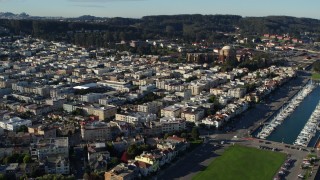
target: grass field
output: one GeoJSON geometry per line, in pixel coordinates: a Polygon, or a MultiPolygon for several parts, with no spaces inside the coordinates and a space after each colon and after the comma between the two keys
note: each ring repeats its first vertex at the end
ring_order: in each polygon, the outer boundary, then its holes
{"type": "Polygon", "coordinates": [[[315,80],[320,80],[320,74],[318,73],[312,73],[312,79],[315,80]]]}
{"type": "Polygon", "coordinates": [[[222,180],[268,180],[272,179],[279,169],[286,158],[286,154],[269,151],[235,145],[229,148],[225,151],[223,155],[214,160],[205,170],[199,173],[192,178],[194,180],[205,180],[207,179],[222,180]]]}

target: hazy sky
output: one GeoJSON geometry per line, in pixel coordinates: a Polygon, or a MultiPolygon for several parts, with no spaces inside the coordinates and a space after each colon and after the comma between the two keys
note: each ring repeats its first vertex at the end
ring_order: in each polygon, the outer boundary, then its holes
{"type": "Polygon", "coordinates": [[[320,0],[238,0],[157,0],[0,0],[0,12],[9,12],[18,13],[25,12],[28,14],[36,16],[54,16],[75,17],[83,15],[92,15],[102,17],[113,17],[117,16],[122,17],[132,17],[136,18],[148,15],[171,14],[231,14],[247,16],[286,15],[300,17],[308,17],[320,19],[320,14],[318,9],[320,8],[320,0]]]}

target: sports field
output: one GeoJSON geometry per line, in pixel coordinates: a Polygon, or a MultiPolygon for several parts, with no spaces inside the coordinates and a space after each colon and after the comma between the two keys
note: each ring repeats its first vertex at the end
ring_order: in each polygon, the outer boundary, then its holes
{"type": "Polygon", "coordinates": [[[199,173],[192,178],[194,180],[204,180],[206,179],[223,180],[268,180],[272,179],[279,169],[286,158],[286,154],[269,151],[235,145],[227,149],[223,154],[223,155],[214,160],[210,164],[205,170],[199,173]]]}

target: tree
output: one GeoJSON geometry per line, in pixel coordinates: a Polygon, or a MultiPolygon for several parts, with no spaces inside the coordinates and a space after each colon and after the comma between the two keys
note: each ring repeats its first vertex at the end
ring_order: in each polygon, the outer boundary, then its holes
{"type": "Polygon", "coordinates": [[[216,99],[216,97],[217,96],[214,95],[210,96],[209,101],[210,103],[214,103],[216,99]]]}
{"type": "Polygon", "coordinates": [[[125,41],[127,40],[127,36],[126,33],[122,32],[120,32],[119,36],[120,40],[125,41]]]}
{"type": "Polygon", "coordinates": [[[31,117],[33,114],[32,112],[28,111],[27,111],[23,113],[18,116],[23,119],[27,119],[31,117]]]}
{"type": "Polygon", "coordinates": [[[191,135],[194,140],[200,139],[199,138],[199,131],[197,127],[193,127],[192,130],[191,135]]]}
{"type": "Polygon", "coordinates": [[[181,137],[183,138],[187,138],[187,133],[181,133],[181,137]]]}
{"type": "Polygon", "coordinates": [[[169,37],[170,36],[171,36],[176,32],[175,27],[171,25],[167,25],[165,31],[169,37]]]}
{"type": "Polygon", "coordinates": [[[12,157],[10,156],[8,156],[3,159],[4,164],[8,164],[12,162],[12,157]]]}
{"type": "Polygon", "coordinates": [[[71,112],[71,114],[76,116],[79,115],[84,115],[85,114],[83,110],[78,108],[77,109],[71,112]]]}
{"type": "Polygon", "coordinates": [[[313,70],[319,73],[320,71],[320,61],[316,61],[313,65],[313,70]]]}
{"type": "Polygon", "coordinates": [[[18,132],[24,132],[24,133],[28,132],[28,127],[24,125],[23,125],[19,127],[17,131],[18,132]]]}
{"type": "Polygon", "coordinates": [[[259,78],[261,78],[261,75],[259,71],[256,72],[256,77],[259,78]]]}
{"type": "Polygon", "coordinates": [[[84,173],[83,178],[85,180],[89,180],[90,179],[90,175],[88,173],[84,173]]]}
{"type": "Polygon", "coordinates": [[[136,154],[137,156],[138,150],[138,148],[136,144],[133,144],[129,146],[127,150],[127,152],[130,158],[133,158],[136,154]]]}
{"type": "Polygon", "coordinates": [[[19,179],[21,180],[24,180],[28,179],[27,175],[25,173],[22,177],[21,175],[19,179]]]}
{"type": "Polygon", "coordinates": [[[167,139],[170,135],[167,133],[164,135],[164,139],[167,139]]]}
{"type": "Polygon", "coordinates": [[[0,174],[0,180],[6,180],[6,178],[4,174],[0,174]]]}
{"type": "Polygon", "coordinates": [[[97,180],[101,179],[99,175],[97,173],[93,172],[91,173],[90,174],[90,180],[97,180]]]}
{"type": "Polygon", "coordinates": [[[36,178],[36,180],[49,180],[47,179],[54,180],[75,180],[75,177],[71,175],[72,176],[64,176],[60,174],[47,174],[43,176],[41,176],[36,178]]]}
{"type": "Polygon", "coordinates": [[[23,163],[31,163],[32,161],[31,156],[29,155],[25,155],[23,159],[23,163]]]}
{"type": "Polygon", "coordinates": [[[192,76],[188,78],[187,77],[186,82],[190,82],[194,80],[199,79],[195,76],[192,76]]]}

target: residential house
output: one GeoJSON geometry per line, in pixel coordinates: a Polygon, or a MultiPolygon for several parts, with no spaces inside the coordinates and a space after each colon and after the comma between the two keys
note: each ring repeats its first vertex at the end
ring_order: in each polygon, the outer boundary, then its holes
{"type": "Polygon", "coordinates": [[[134,169],[135,169],[135,167],[130,165],[128,165],[124,163],[121,163],[112,169],[104,173],[105,180],[132,180],[136,179],[137,175],[137,174],[134,169]]]}
{"type": "Polygon", "coordinates": [[[197,122],[204,118],[205,112],[203,108],[198,108],[186,107],[188,108],[184,108],[181,114],[181,118],[185,118],[187,120],[185,121],[192,122],[197,122]]]}
{"type": "Polygon", "coordinates": [[[161,116],[164,117],[180,117],[181,115],[182,108],[181,107],[176,105],[171,105],[173,106],[164,107],[166,108],[161,109],[161,116]]]}
{"type": "Polygon", "coordinates": [[[91,144],[88,144],[88,158],[89,166],[95,171],[99,171],[97,172],[104,171],[107,169],[107,164],[110,158],[110,154],[107,150],[106,145],[105,143],[95,143],[91,144]]]}

